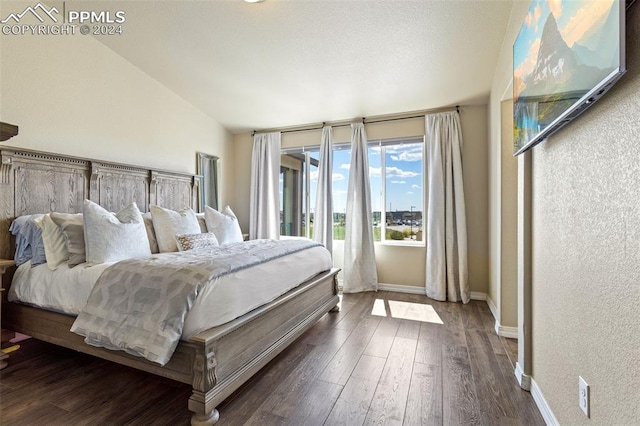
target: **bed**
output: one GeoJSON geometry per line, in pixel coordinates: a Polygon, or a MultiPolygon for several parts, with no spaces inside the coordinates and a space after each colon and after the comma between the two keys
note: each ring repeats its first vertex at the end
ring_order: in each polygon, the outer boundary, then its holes
{"type": "MultiPolygon", "coordinates": [[[[75,319],[73,315],[8,301],[4,291],[1,326],[40,339],[191,385],[193,390],[187,406],[193,413],[191,423],[195,425],[214,424],[220,416],[215,407],[328,312],[338,308],[336,269],[328,269],[318,273],[272,300],[232,320],[213,327],[195,326],[180,342],[168,362],[163,366],[120,351],[113,351],[84,344],[83,337],[69,331],[75,319]]],[[[199,176],[11,148],[0,149],[0,258],[11,258],[13,243],[8,230],[11,221],[17,216],[54,211],[74,213],[80,211],[84,199],[89,199],[111,211],[117,211],[131,201],[135,201],[142,211],[147,211],[151,203],[175,209],[191,205],[196,211],[199,204],[199,176]]],[[[3,288],[9,288],[14,271],[3,276],[3,288]]]]}

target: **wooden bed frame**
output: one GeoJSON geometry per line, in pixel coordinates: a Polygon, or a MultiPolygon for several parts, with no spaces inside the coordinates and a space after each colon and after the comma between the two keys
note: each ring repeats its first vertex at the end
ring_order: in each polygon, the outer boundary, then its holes
{"type": "MultiPolygon", "coordinates": [[[[228,323],[207,330],[185,341],[181,341],[169,362],[164,366],[118,351],[112,351],[87,345],[82,337],[69,331],[75,317],[6,301],[5,295],[2,301],[2,326],[42,340],[192,385],[193,391],[188,403],[188,409],[194,412],[191,425],[211,425],[217,422],[219,414],[215,407],[220,403],[328,312],[337,310],[338,296],[336,275],[339,270],[333,269],[316,276],[275,300],[228,323]]],[[[8,231],[11,221],[19,215],[57,211],[74,213],[82,210],[83,199],[90,199],[112,211],[117,211],[134,200],[142,211],[148,211],[149,204],[157,204],[169,208],[177,209],[189,206],[197,210],[199,203],[199,176],[25,150],[7,148],[0,151],[0,258],[12,258],[14,242],[8,231]]],[[[9,288],[13,272],[3,276],[3,288],[9,288]]]]}

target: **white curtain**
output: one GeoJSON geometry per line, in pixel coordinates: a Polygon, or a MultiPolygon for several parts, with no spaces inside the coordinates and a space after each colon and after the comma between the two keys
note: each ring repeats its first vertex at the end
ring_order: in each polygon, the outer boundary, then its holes
{"type": "Polygon", "coordinates": [[[351,144],[352,148],[347,197],[346,216],[346,224],[344,248],[344,272],[343,293],[349,293],[368,291],[377,291],[378,286],[371,215],[371,201],[366,131],[362,123],[352,124],[351,144]]]}
{"type": "Polygon", "coordinates": [[[425,115],[427,163],[428,178],[427,185],[428,192],[426,211],[426,242],[427,246],[426,265],[426,295],[437,300],[461,301],[468,304],[470,297],[467,263],[467,238],[462,166],[462,136],[459,115],[456,111],[425,115]]]}
{"type": "Polygon", "coordinates": [[[332,168],[333,158],[332,135],[332,129],[329,125],[322,128],[322,137],[320,147],[320,157],[319,162],[316,201],[314,217],[313,239],[325,245],[328,251],[332,253],[333,235],[333,215],[332,192],[332,168]]]}
{"type": "Polygon", "coordinates": [[[249,233],[250,239],[279,239],[280,214],[279,207],[279,189],[280,155],[281,134],[279,132],[262,134],[258,133],[254,135],[251,175],[250,202],[250,229],[249,233]]]}

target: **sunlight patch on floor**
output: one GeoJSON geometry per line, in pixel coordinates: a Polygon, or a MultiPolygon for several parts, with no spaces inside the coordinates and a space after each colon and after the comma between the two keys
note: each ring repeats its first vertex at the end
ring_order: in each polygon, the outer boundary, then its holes
{"type": "Polygon", "coordinates": [[[437,324],[443,324],[443,321],[431,305],[408,302],[397,301],[391,300],[375,299],[371,315],[426,322],[437,324]]]}

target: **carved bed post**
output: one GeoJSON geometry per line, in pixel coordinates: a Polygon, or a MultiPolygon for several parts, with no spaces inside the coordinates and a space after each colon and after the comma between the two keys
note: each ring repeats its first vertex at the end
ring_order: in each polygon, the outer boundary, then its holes
{"type": "Polygon", "coordinates": [[[202,198],[201,190],[202,176],[197,175],[193,176],[192,189],[192,198],[191,207],[194,211],[199,212],[205,211],[201,207],[201,196],[202,198]]]}
{"type": "MultiPolygon", "coordinates": [[[[338,281],[337,274],[333,276],[333,278],[334,294],[338,295],[339,294],[338,281]]],[[[331,308],[329,312],[339,312],[340,310],[340,308],[339,304],[337,304],[332,308],[331,308]]]]}
{"type": "Polygon", "coordinates": [[[15,205],[14,200],[15,196],[12,176],[13,162],[12,156],[0,151],[0,225],[5,232],[0,233],[0,258],[9,259],[13,257],[13,250],[10,235],[8,231],[11,222],[15,215],[15,205]]]}
{"type": "Polygon", "coordinates": [[[212,346],[205,346],[205,351],[197,351],[194,358],[193,371],[193,393],[189,400],[188,406],[190,411],[194,412],[191,421],[191,426],[207,426],[215,424],[219,418],[219,413],[207,397],[208,392],[216,385],[217,381],[216,372],[217,362],[212,346]]]}

